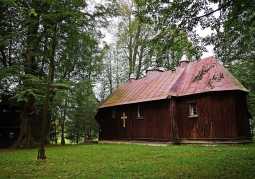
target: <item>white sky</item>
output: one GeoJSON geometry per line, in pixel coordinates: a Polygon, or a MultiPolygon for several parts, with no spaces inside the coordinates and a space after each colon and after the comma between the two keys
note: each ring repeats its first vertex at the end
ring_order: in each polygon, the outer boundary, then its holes
{"type": "Polygon", "coordinates": [[[208,52],[203,52],[203,54],[201,58],[205,58],[211,56],[215,56],[215,54],[213,52],[213,47],[211,44],[210,46],[206,46],[206,50],[207,48],[208,52]]]}
{"type": "MultiPolygon", "coordinates": [[[[209,29],[206,29],[202,30],[201,27],[197,27],[196,29],[197,33],[198,34],[202,37],[206,37],[206,36],[211,34],[213,32],[209,29]]],[[[206,46],[206,48],[208,52],[203,52],[202,57],[200,58],[205,58],[210,56],[214,56],[213,49],[214,46],[212,45],[208,45],[210,46],[206,46]]]]}
{"type": "MultiPolygon", "coordinates": [[[[200,25],[196,28],[197,34],[198,34],[202,37],[206,37],[206,36],[211,34],[212,32],[209,28],[205,29],[202,30],[200,25]]],[[[108,43],[113,43],[114,41],[114,36],[109,32],[106,31],[108,30],[103,30],[102,28],[103,33],[106,35],[104,39],[102,40],[105,41],[108,43]]],[[[203,52],[202,57],[200,58],[205,58],[210,56],[214,56],[215,54],[213,52],[213,47],[215,46],[211,45],[208,45],[210,46],[206,46],[206,48],[208,52],[203,52]]],[[[211,2],[210,7],[213,9],[217,8],[217,5],[212,3],[211,2]]],[[[93,1],[99,2],[101,3],[105,1],[106,0],[95,0],[93,1]]],[[[218,16],[220,14],[217,12],[213,14],[216,15],[214,16],[218,16]]],[[[113,21],[117,23],[117,19],[113,20],[113,21]]],[[[203,15],[203,12],[200,12],[200,15],[203,15]]],[[[111,29],[111,31],[114,30],[116,29],[111,29]]],[[[112,28],[114,28],[113,26],[112,28]]]]}

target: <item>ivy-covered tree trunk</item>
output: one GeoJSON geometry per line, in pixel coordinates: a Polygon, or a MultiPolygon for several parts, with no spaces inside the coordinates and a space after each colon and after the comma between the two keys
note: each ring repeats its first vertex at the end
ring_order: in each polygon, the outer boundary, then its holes
{"type": "Polygon", "coordinates": [[[40,134],[38,134],[38,131],[35,125],[36,116],[35,113],[34,100],[32,96],[30,96],[27,101],[28,102],[23,102],[23,107],[20,115],[21,121],[20,130],[20,134],[17,142],[16,145],[17,148],[28,148],[35,147],[37,142],[36,139],[40,134]]]}

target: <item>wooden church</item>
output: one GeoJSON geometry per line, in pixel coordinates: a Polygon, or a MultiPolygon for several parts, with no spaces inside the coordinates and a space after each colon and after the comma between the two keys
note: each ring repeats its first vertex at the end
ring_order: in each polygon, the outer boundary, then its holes
{"type": "Polygon", "coordinates": [[[20,117],[20,108],[17,104],[15,100],[10,100],[11,96],[7,95],[2,95],[0,99],[0,148],[2,148],[11,147],[15,142],[18,139],[20,131],[20,122],[21,124],[20,117]]]}
{"type": "Polygon", "coordinates": [[[129,83],[123,84],[98,106],[98,112],[95,117],[100,126],[99,137],[99,142],[117,142],[160,142],[171,143],[175,142],[186,143],[240,143],[251,142],[251,136],[249,122],[250,115],[247,108],[247,102],[246,97],[248,90],[228,71],[213,57],[209,57],[199,61],[191,62],[187,60],[181,60],[180,65],[175,71],[165,71],[151,68],[147,70],[146,77],[136,80],[131,76],[129,83]]]}

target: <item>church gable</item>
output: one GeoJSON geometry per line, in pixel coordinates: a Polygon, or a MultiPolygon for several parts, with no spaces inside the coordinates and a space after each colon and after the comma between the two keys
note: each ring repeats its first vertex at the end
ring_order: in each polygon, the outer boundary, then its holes
{"type": "Polygon", "coordinates": [[[191,62],[186,68],[178,80],[175,85],[177,86],[177,95],[180,96],[195,94],[209,92],[220,91],[239,90],[243,91],[248,92],[248,90],[226,69],[213,57],[209,57],[196,62],[191,62]]]}

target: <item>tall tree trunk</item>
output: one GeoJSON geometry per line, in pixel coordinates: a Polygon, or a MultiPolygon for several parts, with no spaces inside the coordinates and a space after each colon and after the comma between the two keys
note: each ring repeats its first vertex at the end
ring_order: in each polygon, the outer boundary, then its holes
{"type": "MultiPolygon", "coordinates": [[[[62,119],[61,130],[61,145],[65,145],[64,131],[65,127],[65,119],[62,119]]],[[[65,117],[64,116],[64,118],[65,118],[65,117]]]]}
{"type": "Polygon", "coordinates": [[[65,141],[64,134],[65,127],[66,113],[67,102],[65,99],[65,107],[62,121],[61,128],[61,145],[65,145],[65,141]]]}
{"type": "Polygon", "coordinates": [[[78,114],[77,118],[78,116],[78,122],[76,130],[76,144],[80,143],[79,142],[79,136],[80,124],[79,126],[80,121],[80,117],[78,114]]]}
{"type": "Polygon", "coordinates": [[[133,73],[133,69],[134,69],[132,56],[133,52],[133,37],[131,27],[132,22],[131,17],[131,15],[129,15],[128,20],[128,25],[129,35],[128,50],[129,67],[128,77],[129,76],[133,73]]]}
{"type": "Polygon", "coordinates": [[[20,130],[20,134],[16,144],[17,149],[18,148],[27,148],[36,147],[36,144],[39,140],[41,132],[38,132],[38,126],[42,125],[41,124],[41,121],[36,120],[36,117],[34,103],[34,98],[30,96],[27,102],[23,102],[23,107],[20,115],[21,121],[20,130]]]}
{"type": "Polygon", "coordinates": [[[139,62],[138,63],[136,74],[136,79],[140,79],[139,78],[141,74],[142,61],[143,57],[144,53],[143,55],[144,51],[144,46],[141,46],[140,48],[140,52],[138,58],[139,62]]]}
{"type": "Polygon", "coordinates": [[[89,96],[87,95],[86,99],[85,108],[85,113],[84,128],[84,144],[87,140],[87,124],[88,110],[88,100],[89,96]]]}
{"type": "Polygon", "coordinates": [[[137,30],[135,35],[134,42],[133,52],[132,63],[133,68],[132,71],[133,69],[132,73],[134,73],[135,65],[136,65],[136,61],[138,53],[139,41],[141,30],[141,24],[138,24],[137,30]]]}

